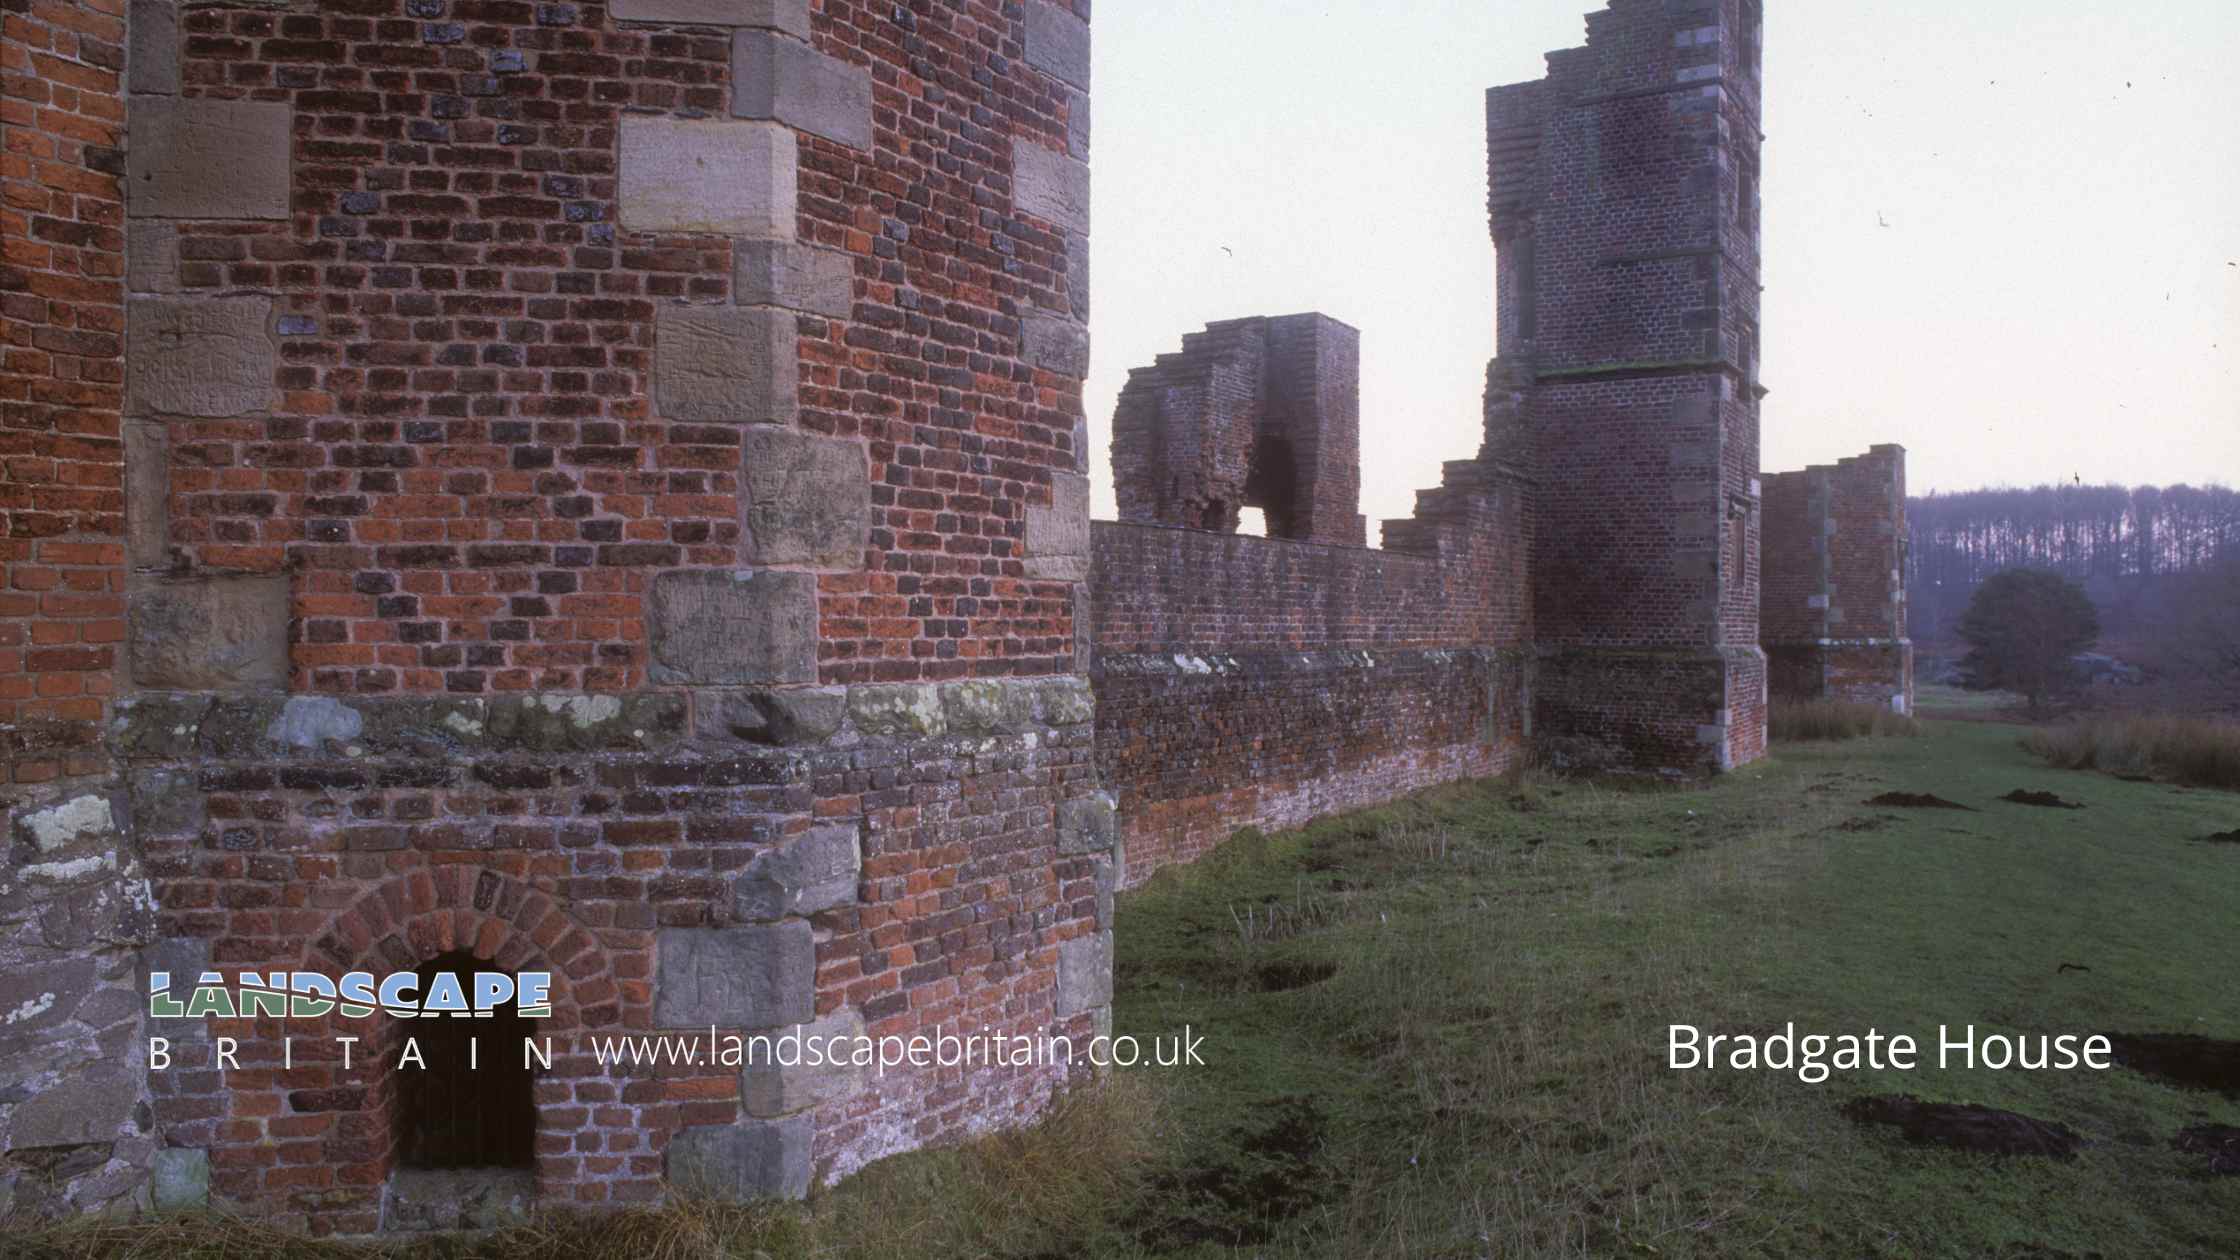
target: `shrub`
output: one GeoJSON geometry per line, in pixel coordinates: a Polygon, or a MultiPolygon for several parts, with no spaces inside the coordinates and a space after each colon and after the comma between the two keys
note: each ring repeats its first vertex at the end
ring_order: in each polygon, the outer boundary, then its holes
{"type": "Polygon", "coordinates": [[[1922,732],[1917,720],[1881,705],[1859,702],[1818,700],[1814,701],[1774,701],[1769,718],[1769,735],[1775,741],[1832,741],[1864,737],[1915,736],[1922,732]]]}
{"type": "Polygon", "coordinates": [[[2240,790],[2240,723],[2164,716],[2160,717],[2105,717],[2031,731],[2023,740],[2024,748],[2059,768],[2165,778],[2186,785],[2240,790]]]}

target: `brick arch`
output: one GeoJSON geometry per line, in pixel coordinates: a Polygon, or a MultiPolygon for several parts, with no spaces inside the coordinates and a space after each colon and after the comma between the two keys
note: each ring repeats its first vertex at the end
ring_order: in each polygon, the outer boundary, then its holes
{"type": "Polygon", "coordinates": [[[410,970],[449,950],[464,950],[507,971],[538,970],[552,973],[553,1026],[596,1028],[623,1022],[623,993],[610,956],[594,932],[573,917],[554,898],[517,879],[486,868],[463,864],[412,870],[386,880],[341,911],[305,946],[305,968],[410,970]]]}

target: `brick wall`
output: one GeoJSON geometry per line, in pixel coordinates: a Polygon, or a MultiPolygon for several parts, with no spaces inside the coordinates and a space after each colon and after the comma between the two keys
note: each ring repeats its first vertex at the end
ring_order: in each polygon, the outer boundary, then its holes
{"type": "Polygon", "coordinates": [[[1171,863],[1193,860],[1243,826],[1290,827],[1327,812],[1378,804],[1431,784],[1500,773],[1520,762],[1530,728],[1529,484],[1511,469],[1467,461],[1449,466],[1447,486],[1421,494],[1415,519],[1387,524],[1387,540],[1411,549],[1380,551],[1126,523],[1094,524],[1091,581],[1099,779],[1117,801],[1128,882],[1171,863]]]}
{"type": "Polygon", "coordinates": [[[1108,1017],[1113,830],[1099,800],[1075,618],[1089,557],[1080,384],[1086,365],[1088,22],[1070,3],[326,0],[282,10],[134,0],[128,15],[55,5],[7,18],[7,567],[4,646],[13,745],[9,898],[0,901],[0,997],[40,999],[42,1016],[0,1042],[0,1179],[33,1210],[211,1202],[327,1234],[455,1223],[402,1205],[392,1030],[369,1034],[351,1068],[316,1049],[333,1027],[272,1021],[143,1027],[147,971],[410,969],[455,948],[501,968],[555,971],[557,1062],[536,1080],[534,1195],[584,1205],[649,1201],[685,1179],[728,1193],[795,1193],[886,1153],[1026,1119],[1063,1081],[1055,1069],[750,1074],[603,1069],[568,1045],[580,1033],[638,1029],[1090,1032],[1108,1017]],[[48,752],[48,717],[106,737],[74,763],[48,752]],[[148,1034],[172,1039],[170,1068],[146,1065],[148,1034]]]}
{"type": "Polygon", "coordinates": [[[1841,699],[1911,710],[1914,698],[1913,653],[1908,631],[1904,549],[1907,537],[1904,448],[1887,444],[1837,463],[1768,477],[1765,486],[1767,549],[1764,564],[1764,637],[1774,694],[1791,699],[1841,699]]]}

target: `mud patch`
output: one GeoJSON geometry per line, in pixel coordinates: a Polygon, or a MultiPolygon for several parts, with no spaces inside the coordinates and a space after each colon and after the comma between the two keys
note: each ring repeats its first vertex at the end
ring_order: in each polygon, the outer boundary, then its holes
{"type": "Polygon", "coordinates": [[[2011,803],[2044,808],[2053,808],[2071,810],[2080,810],[2086,808],[2084,804],[2067,801],[2055,794],[2048,792],[2034,792],[2017,789],[1998,799],[2011,803]]]}
{"type": "Polygon", "coordinates": [[[1897,819],[1886,816],[1853,817],[1835,826],[1834,831],[1854,834],[1873,832],[1884,829],[1897,819]]]}
{"type": "Polygon", "coordinates": [[[1261,965],[1254,974],[1255,986],[1260,992],[1286,992],[1309,987],[1326,981],[1336,975],[1339,969],[1335,963],[1312,961],[1280,961],[1261,965]]]}
{"type": "Polygon", "coordinates": [[[2172,1143],[2173,1147],[2181,1152],[2207,1156],[2207,1172],[2213,1176],[2240,1176],[2240,1127],[2223,1125],[2205,1124],[2189,1128],[2179,1133],[2172,1143]]]}
{"type": "Polygon", "coordinates": [[[1888,792],[1863,802],[1867,806],[1898,808],[1923,809],[1933,808],[1974,812],[1973,808],[1932,795],[1900,792],[1888,792]]]}
{"type": "Polygon", "coordinates": [[[2152,1034],[2140,1035],[2108,1034],[2114,1058],[2119,1065],[2180,1087],[2215,1091],[2233,1097],[2240,1097],[2240,1041],[2225,1041],[2187,1034],[2152,1034]]]}
{"type": "Polygon", "coordinates": [[[2211,844],[2233,844],[2240,845],[2240,829],[2233,830],[2209,835],[2198,838],[2197,842],[2211,844]]]}
{"type": "Polygon", "coordinates": [[[1843,1114],[1856,1123],[1897,1126],[1910,1143],[2007,1156],[2041,1156],[2070,1161],[2082,1139],[2066,1126],[1975,1104],[1925,1103],[1906,1094],[1857,1098],[1843,1107],[1843,1114]]]}
{"type": "Polygon", "coordinates": [[[1274,1226],[1301,1214],[1323,1198],[1326,1179],[1315,1162],[1325,1122],[1312,1099],[1292,1095],[1273,1102],[1263,1126],[1233,1131],[1228,1148],[1215,1162],[1155,1178],[1146,1202],[1159,1205],[1156,1218],[1136,1231],[1139,1244],[1152,1253],[1179,1251],[1208,1243],[1228,1247],[1263,1246],[1271,1241],[1274,1226]]]}

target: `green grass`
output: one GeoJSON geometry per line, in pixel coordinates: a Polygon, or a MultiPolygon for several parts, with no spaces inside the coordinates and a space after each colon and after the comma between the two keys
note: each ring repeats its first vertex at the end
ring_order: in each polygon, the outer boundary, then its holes
{"type": "MultiPolygon", "coordinates": [[[[636,1244],[602,1250],[574,1233],[567,1256],[992,1257],[2031,1256],[2222,1256],[2240,1236],[2240,1178],[2210,1179],[2169,1141],[2191,1123],[2240,1124],[2240,1100],[2171,1088],[2128,1072],[1843,1074],[1817,1087],[1783,1074],[1674,1073],[1661,1065],[1666,1025],[1681,1021],[1717,1031],[1904,1031],[1931,1043],[1941,1022],[2029,1032],[2187,1032],[2240,1038],[2240,999],[2231,979],[2240,846],[2193,842],[2240,826],[2234,796],[2059,772],[2021,750],[2017,727],[1929,722],[1924,738],[1780,746],[1775,758],[1699,790],[1538,781],[1466,784],[1272,838],[1252,833],[1120,900],[1116,1027],[1145,1039],[1190,1027],[1205,1038],[1206,1067],[1124,1075],[1121,1095],[1083,1100],[1048,1127],[965,1149],[891,1159],[803,1206],[743,1220],[686,1208],[647,1217],[636,1244]],[[2004,1107],[2072,1126],[2090,1141],[2074,1163],[1980,1157],[1912,1147],[1837,1114],[1848,1098],[1889,1091],[2004,1107]],[[1935,794],[1979,811],[1881,809],[1860,802],[1888,791],[1935,794]],[[2013,789],[2054,792],[2088,808],[2042,810],[1998,801],[2013,789]]],[[[492,1255],[545,1254],[517,1240],[492,1255]]],[[[294,1256],[239,1247],[201,1254],[294,1256]]]]}

